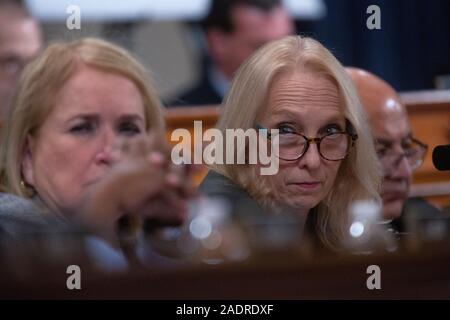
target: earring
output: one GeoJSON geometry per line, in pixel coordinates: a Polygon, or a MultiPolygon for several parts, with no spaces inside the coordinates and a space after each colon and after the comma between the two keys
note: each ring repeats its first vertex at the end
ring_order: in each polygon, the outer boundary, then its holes
{"type": "Polygon", "coordinates": [[[35,195],[35,191],[33,187],[29,185],[22,179],[21,179],[20,183],[20,187],[24,192],[27,196],[31,198],[32,197],[35,195]]]}

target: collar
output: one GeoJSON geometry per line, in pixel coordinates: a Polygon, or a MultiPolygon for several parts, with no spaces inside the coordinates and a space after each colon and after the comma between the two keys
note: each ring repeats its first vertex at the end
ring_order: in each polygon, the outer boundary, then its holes
{"type": "Polygon", "coordinates": [[[230,84],[230,82],[222,72],[214,66],[215,65],[210,64],[207,69],[207,76],[209,77],[211,84],[213,88],[221,97],[223,99],[227,92],[229,88],[230,84]]]}

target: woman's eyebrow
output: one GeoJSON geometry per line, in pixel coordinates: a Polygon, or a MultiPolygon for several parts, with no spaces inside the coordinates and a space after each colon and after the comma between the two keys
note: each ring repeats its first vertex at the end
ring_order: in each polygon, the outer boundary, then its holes
{"type": "Polygon", "coordinates": [[[293,112],[288,109],[276,109],[272,115],[273,118],[285,118],[294,119],[294,120],[300,116],[298,113],[293,112]]]}
{"type": "Polygon", "coordinates": [[[326,117],[322,122],[325,124],[320,128],[326,128],[327,126],[335,124],[340,126],[341,127],[345,126],[345,117],[340,114],[336,114],[326,117]]]}
{"type": "Polygon", "coordinates": [[[83,120],[92,120],[97,118],[98,116],[97,114],[93,113],[84,113],[80,114],[75,114],[71,116],[67,119],[67,122],[71,122],[71,121],[80,119],[83,120]]]}
{"type": "Polygon", "coordinates": [[[141,116],[137,114],[127,114],[119,117],[119,121],[123,121],[138,122],[145,123],[145,121],[142,116],[141,116]]]}

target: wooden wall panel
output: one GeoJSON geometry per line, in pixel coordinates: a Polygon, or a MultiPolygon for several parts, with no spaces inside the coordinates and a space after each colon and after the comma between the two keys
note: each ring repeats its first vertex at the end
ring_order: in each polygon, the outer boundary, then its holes
{"type": "MultiPolygon", "coordinates": [[[[412,130],[415,137],[427,144],[429,147],[425,162],[414,174],[411,195],[416,196],[423,196],[438,206],[450,206],[450,171],[444,172],[437,171],[432,164],[432,151],[435,146],[445,144],[450,144],[450,91],[424,91],[420,92],[413,92],[403,93],[400,95],[406,106],[409,114],[412,130]]],[[[171,108],[166,111],[167,129],[167,137],[170,141],[170,136],[173,130],[180,128],[187,128],[191,134],[193,132],[194,120],[202,120],[203,130],[214,127],[218,117],[220,107],[216,106],[198,107],[191,107],[171,108]]],[[[200,182],[206,172],[206,168],[195,177],[196,183],[200,182]]]]}

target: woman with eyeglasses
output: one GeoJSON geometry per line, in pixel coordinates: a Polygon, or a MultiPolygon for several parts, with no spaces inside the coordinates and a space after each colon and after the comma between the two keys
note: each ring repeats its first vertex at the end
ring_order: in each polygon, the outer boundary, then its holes
{"type": "MultiPolygon", "coordinates": [[[[240,128],[244,130],[257,127],[260,132],[270,133],[276,128],[278,133],[265,135],[268,145],[277,144],[279,167],[278,173],[274,175],[260,175],[260,164],[216,164],[211,166],[210,171],[200,187],[201,191],[210,196],[225,196],[236,206],[243,202],[250,202],[263,210],[279,212],[292,212],[306,218],[306,223],[325,247],[332,250],[339,250],[345,236],[349,206],[353,201],[365,199],[378,199],[378,189],[380,182],[379,166],[368,124],[351,80],[341,65],[331,53],[316,40],[299,36],[290,36],[270,43],[261,48],[242,65],[235,76],[225,101],[218,125],[218,129],[240,128]]],[[[255,146],[247,145],[246,151],[255,146]]]]}

